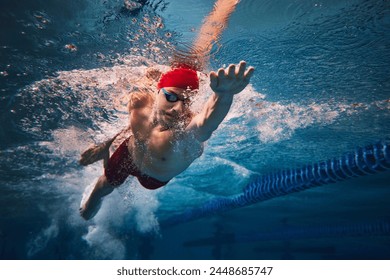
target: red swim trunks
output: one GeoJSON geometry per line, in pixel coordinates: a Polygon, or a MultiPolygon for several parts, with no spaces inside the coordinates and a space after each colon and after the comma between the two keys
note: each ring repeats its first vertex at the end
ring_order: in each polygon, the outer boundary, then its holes
{"type": "Polygon", "coordinates": [[[162,182],[140,172],[140,170],[134,165],[133,160],[129,152],[128,147],[129,137],[119,146],[113,154],[108,161],[107,167],[105,170],[105,175],[110,185],[114,186],[118,186],[122,184],[126,179],[130,175],[137,177],[142,186],[148,189],[156,189],[161,187],[165,185],[169,182],[162,182]]]}

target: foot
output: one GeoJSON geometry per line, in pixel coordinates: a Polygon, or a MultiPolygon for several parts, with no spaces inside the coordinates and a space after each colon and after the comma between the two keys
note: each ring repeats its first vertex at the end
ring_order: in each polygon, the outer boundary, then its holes
{"type": "Polygon", "coordinates": [[[99,144],[93,144],[86,150],[82,153],[79,162],[81,165],[86,166],[93,163],[108,157],[109,155],[109,150],[110,146],[112,143],[113,139],[111,139],[107,141],[99,144]]]}
{"type": "Polygon", "coordinates": [[[89,220],[91,219],[96,215],[100,208],[102,203],[102,199],[100,198],[93,201],[89,197],[86,202],[81,205],[79,209],[79,212],[82,218],[86,219],[84,220],[89,220]]]}
{"type": "Polygon", "coordinates": [[[80,215],[86,220],[88,220],[94,217],[100,208],[102,203],[102,196],[97,194],[99,193],[99,188],[101,179],[99,177],[99,179],[95,185],[91,185],[84,191],[79,210],[80,215]]]}

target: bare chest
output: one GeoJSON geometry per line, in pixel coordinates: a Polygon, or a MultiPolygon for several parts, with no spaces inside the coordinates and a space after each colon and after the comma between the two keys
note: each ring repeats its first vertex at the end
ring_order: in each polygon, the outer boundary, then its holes
{"type": "Polygon", "coordinates": [[[151,158],[162,163],[170,165],[180,165],[180,163],[185,164],[188,162],[191,162],[198,157],[199,157],[203,150],[202,144],[184,135],[177,136],[169,132],[164,133],[153,133],[150,137],[147,142],[147,151],[151,158]]]}
{"type": "Polygon", "coordinates": [[[135,163],[140,169],[143,172],[158,179],[168,180],[182,172],[197,158],[203,153],[203,144],[193,139],[188,135],[183,135],[171,130],[161,131],[152,127],[146,116],[139,116],[136,122],[132,121],[133,138],[130,145],[135,163]]]}

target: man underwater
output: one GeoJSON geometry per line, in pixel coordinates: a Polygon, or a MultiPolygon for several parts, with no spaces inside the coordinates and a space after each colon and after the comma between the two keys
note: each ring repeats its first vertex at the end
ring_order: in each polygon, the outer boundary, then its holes
{"type": "MultiPolygon", "coordinates": [[[[204,142],[208,140],[228,113],[233,101],[234,95],[239,93],[247,86],[254,71],[254,67],[247,67],[246,62],[242,61],[237,65],[231,64],[225,69],[221,68],[216,72],[209,72],[210,87],[213,92],[201,111],[197,115],[190,111],[191,99],[196,95],[199,88],[198,73],[190,67],[180,66],[172,69],[158,77],[153,77],[158,80],[156,89],[152,92],[142,91],[131,93],[128,105],[130,137],[125,139],[109,158],[109,147],[118,135],[102,144],[89,149],[82,154],[80,164],[87,165],[103,158],[105,168],[104,173],[99,179],[89,195],[82,203],[79,210],[82,217],[87,220],[93,217],[99,208],[102,198],[110,193],[131,175],[137,178],[142,186],[152,190],[164,186],[173,178],[181,173],[189,167],[191,163],[203,153],[204,142]]],[[[226,22],[238,1],[224,0],[218,0],[214,10],[204,24],[203,28],[215,28],[215,22],[226,22]]],[[[214,39],[222,30],[201,33],[208,36],[198,37],[198,46],[214,39]]]]}

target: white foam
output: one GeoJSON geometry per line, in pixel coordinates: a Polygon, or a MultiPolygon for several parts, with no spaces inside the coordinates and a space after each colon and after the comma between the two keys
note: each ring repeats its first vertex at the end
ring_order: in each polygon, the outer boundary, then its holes
{"type": "Polygon", "coordinates": [[[123,203],[127,211],[129,220],[134,220],[137,230],[142,233],[152,233],[157,234],[159,231],[159,224],[155,214],[158,210],[159,204],[157,197],[159,190],[150,190],[146,189],[140,185],[138,181],[134,178],[131,178],[125,182],[124,186],[120,187],[118,191],[122,200],[120,203],[123,203]]]}
{"type": "Polygon", "coordinates": [[[56,220],[53,219],[50,224],[47,228],[43,229],[33,238],[28,242],[27,256],[31,258],[32,257],[38,253],[45,249],[49,241],[57,237],[59,232],[58,224],[56,220]]]}
{"type": "Polygon", "coordinates": [[[277,103],[267,103],[257,111],[252,112],[254,116],[262,121],[257,123],[256,127],[259,134],[259,139],[263,142],[275,142],[291,138],[294,133],[297,129],[302,129],[311,126],[329,124],[333,122],[339,115],[338,111],[331,108],[326,104],[317,104],[309,107],[291,103],[286,105],[277,103]]]}
{"type": "Polygon", "coordinates": [[[96,225],[92,225],[88,227],[88,233],[82,237],[91,248],[91,252],[88,252],[89,258],[104,259],[124,259],[126,255],[126,250],[125,246],[122,241],[115,236],[110,231],[107,227],[101,225],[97,226],[96,225]]]}
{"type": "Polygon", "coordinates": [[[89,222],[93,224],[88,227],[88,232],[82,237],[87,243],[92,248],[88,255],[92,253],[94,258],[114,259],[124,259],[131,252],[131,248],[126,248],[126,240],[123,239],[123,234],[130,233],[135,230],[142,234],[159,234],[159,225],[155,214],[159,205],[157,198],[157,191],[144,190],[135,179],[128,179],[125,183],[104,199],[102,206],[97,215],[89,222]]]}
{"type": "MultiPolygon", "coordinates": [[[[159,227],[157,219],[155,215],[156,211],[158,210],[159,204],[157,197],[158,190],[148,190],[142,187],[136,179],[130,176],[129,179],[108,196],[104,197],[102,206],[97,215],[95,216],[94,221],[98,224],[104,224],[108,222],[112,223],[114,220],[118,220],[119,225],[124,219],[133,224],[128,227],[130,228],[135,227],[140,233],[158,233],[159,227]],[[113,220],[113,215],[116,218],[113,220]]],[[[88,194],[88,190],[86,190],[86,194],[88,194]]]]}
{"type": "Polygon", "coordinates": [[[329,125],[341,118],[361,113],[368,110],[389,110],[390,106],[389,100],[376,101],[368,104],[360,103],[355,103],[351,104],[330,100],[326,102],[299,103],[291,102],[292,103],[273,102],[267,101],[266,96],[257,92],[249,85],[244,91],[236,96],[231,109],[221,126],[226,131],[236,131],[240,129],[241,133],[236,133],[236,142],[241,140],[243,132],[252,126],[257,130],[259,140],[264,143],[271,142],[277,142],[291,138],[297,130],[315,126],[329,125]],[[237,122],[229,122],[235,119],[241,120],[237,126],[237,122]]]}

